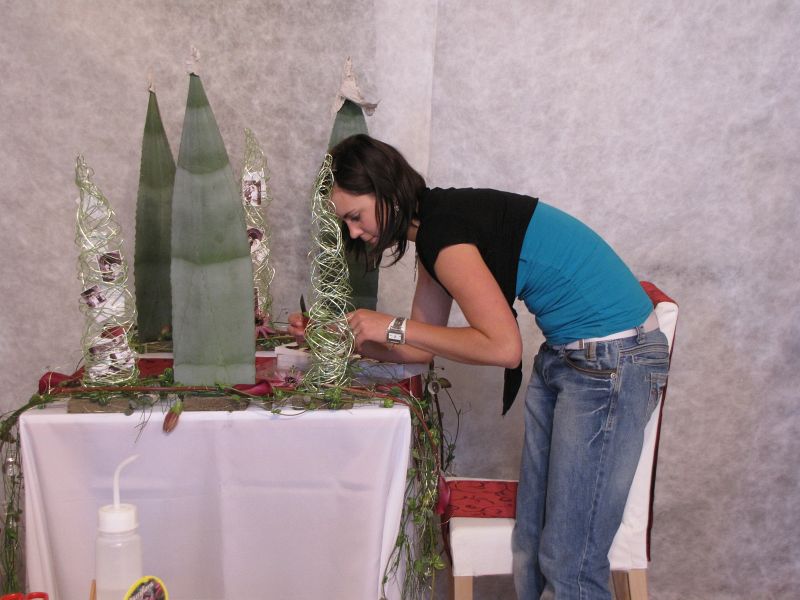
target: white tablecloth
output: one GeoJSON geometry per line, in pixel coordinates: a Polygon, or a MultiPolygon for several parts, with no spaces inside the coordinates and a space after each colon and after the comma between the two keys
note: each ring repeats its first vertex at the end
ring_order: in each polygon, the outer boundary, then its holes
{"type": "MultiPolygon", "coordinates": [[[[399,527],[409,455],[410,419],[406,407],[363,407],[340,411],[315,411],[283,417],[255,407],[239,412],[183,412],[179,425],[169,436],[161,431],[163,415],[158,408],[143,428],[137,428],[141,417],[118,414],[69,415],[64,406],[26,412],[20,420],[25,492],[27,570],[30,590],[49,591],[51,600],[80,600],[87,597],[94,572],[94,542],[98,507],[112,502],[112,476],[117,463],[134,453],[140,458],[124,469],[121,479],[121,500],[138,506],[145,574],[160,576],[166,584],[172,600],[314,599],[373,600],[379,598],[380,582],[399,527]]],[[[389,598],[399,597],[395,585],[389,587],[389,598]]]]}

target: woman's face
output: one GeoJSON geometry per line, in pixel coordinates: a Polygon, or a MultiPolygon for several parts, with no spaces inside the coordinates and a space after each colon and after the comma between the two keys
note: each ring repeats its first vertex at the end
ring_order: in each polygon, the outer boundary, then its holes
{"type": "Polygon", "coordinates": [[[335,208],[336,215],[347,225],[350,237],[354,239],[359,238],[369,245],[374,246],[378,240],[379,230],[376,215],[376,199],[374,194],[355,195],[334,185],[331,198],[335,208]]]}

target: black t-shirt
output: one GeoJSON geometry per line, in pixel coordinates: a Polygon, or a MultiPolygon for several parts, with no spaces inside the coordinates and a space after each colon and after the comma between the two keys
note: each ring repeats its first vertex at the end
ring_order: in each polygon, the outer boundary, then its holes
{"type": "MultiPolygon", "coordinates": [[[[440,251],[447,246],[466,243],[475,245],[484,261],[497,282],[512,311],[517,316],[512,306],[516,295],[516,282],[519,259],[525,235],[538,201],[536,198],[488,189],[426,189],[419,201],[420,226],[417,232],[415,245],[420,262],[434,279],[441,284],[436,276],[434,265],[440,251]]],[[[521,364],[514,369],[506,369],[504,374],[503,405],[503,415],[509,410],[521,385],[522,371],[521,364]]]]}
{"type": "Polygon", "coordinates": [[[510,306],[515,298],[517,270],[524,237],[537,203],[537,198],[489,189],[445,189],[436,188],[426,190],[419,202],[420,225],[417,233],[415,245],[419,259],[430,275],[438,282],[434,267],[439,252],[445,247],[465,243],[475,245],[497,282],[510,306]]]}

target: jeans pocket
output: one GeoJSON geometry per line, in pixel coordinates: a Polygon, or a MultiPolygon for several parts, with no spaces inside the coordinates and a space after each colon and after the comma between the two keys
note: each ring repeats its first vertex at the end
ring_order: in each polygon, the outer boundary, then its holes
{"type": "Polygon", "coordinates": [[[668,367],[669,363],[669,348],[667,344],[663,343],[650,343],[637,346],[628,351],[621,352],[621,354],[626,354],[631,356],[633,363],[643,365],[659,366],[668,367]]]}
{"type": "Polygon", "coordinates": [[[564,354],[565,363],[573,369],[581,373],[594,377],[608,379],[616,374],[616,369],[603,368],[603,365],[597,361],[591,360],[587,360],[583,352],[575,352],[571,354],[564,354]]]}
{"type": "Polygon", "coordinates": [[[667,380],[668,374],[665,372],[650,372],[650,392],[647,409],[648,413],[648,417],[653,412],[662,396],[667,380]]]}

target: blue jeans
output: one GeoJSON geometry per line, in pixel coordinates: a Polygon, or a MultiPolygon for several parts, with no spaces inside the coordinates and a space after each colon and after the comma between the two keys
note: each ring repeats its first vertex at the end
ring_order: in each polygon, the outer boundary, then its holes
{"type": "Polygon", "coordinates": [[[553,597],[557,600],[609,600],[609,564],[607,555],[620,522],[641,451],[644,429],[666,382],[669,360],[666,338],[659,330],[645,333],[640,326],[637,336],[605,342],[588,343],[584,350],[569,350],[544,343],[536,357],[525,403],[525,437],[517,501],[517,516],[513,537],[514,579],[519,600],[536,600],[553,597]]]}

